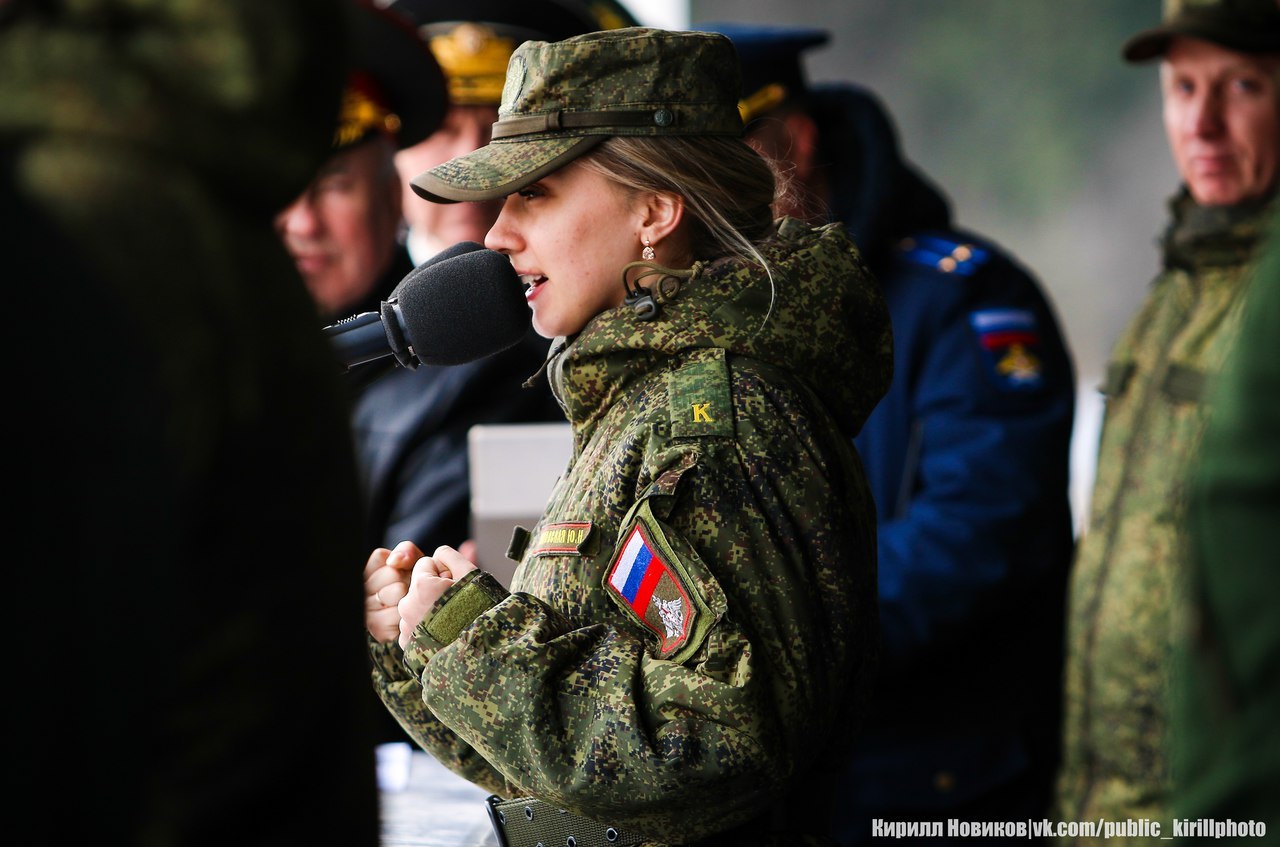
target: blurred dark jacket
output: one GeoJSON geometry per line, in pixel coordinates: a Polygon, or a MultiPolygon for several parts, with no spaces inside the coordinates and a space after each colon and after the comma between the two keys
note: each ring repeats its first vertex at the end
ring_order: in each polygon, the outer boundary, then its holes
{"type": "Polygon", "coordinates": [[[373,715],[362,645],[362,562],[355,471],[341,391],[307,295],[271,226],[272,214],[300,191],[328,151],[341,85],[345,4],[336,0],[118,0],[114,2],[8,3],[0,30],[0,255],[22,353],[9,430],[21,510],[8,556],[9,721],[4,792],[10,807],[50,839],[79,843],[171,845],[378,843],[372,740],[373,715]]]}

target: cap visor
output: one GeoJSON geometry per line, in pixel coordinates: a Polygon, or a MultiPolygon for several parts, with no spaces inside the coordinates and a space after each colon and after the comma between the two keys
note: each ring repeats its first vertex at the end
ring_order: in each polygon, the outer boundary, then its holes
{"type": "Polygon", "coordinates": [[[495,142],[430,169],[410,181],[415,193],[429,201],[443,203],[499,199],[529,185],[557,170],[604,140],[607,135],[546,138],[528,141],[495,142]]]}
{"type": "Polygon", "coordinates": [[[1172,40],[1179,37],[1197,39],[1215,44],[1226,49],[1250,54],[1271,53],[1280,50],[1280,43],[1274,23],[1259,21],[1257,26],[1251,28],[1235,23],[1226,23],[1209,20],[1193,20],[1168,24],[1138,33],[1125,44],[1122,55],[1128,62],[1139,63],[1165,56],[1172,40]]]}
{"type": "Polygon", "coordinates": [[[1168,29],[1161,27],[1141,32],[1129,39],[1123,47],[1122,55],[1125,60],[1132,63],[1141,63],[1162,55],[1166,50],[1172,34],[1168,29]]]}

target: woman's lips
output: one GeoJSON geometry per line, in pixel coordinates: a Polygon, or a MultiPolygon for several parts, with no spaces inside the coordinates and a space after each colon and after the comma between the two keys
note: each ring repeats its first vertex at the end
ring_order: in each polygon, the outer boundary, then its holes
{"type": "Polygon", "coordinates": [[[543,286],[546,281],[546,277],[539,275],[525,274],[521,274],[520,278],[528,287],[525,293],[527,302],[531,302],[540,292],[543,286]]]}

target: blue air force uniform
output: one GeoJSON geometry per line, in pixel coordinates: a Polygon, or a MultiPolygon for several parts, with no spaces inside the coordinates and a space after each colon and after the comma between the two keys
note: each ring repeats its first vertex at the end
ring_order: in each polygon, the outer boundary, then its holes
{"type": "MultiPolygon", "coordinates": [[[[882,657],[872,714],[831,802],[835,834],[846,846],[870,841],[872,820],[1014,820],[1045,816],[1058,750],[1064,585],[1074,546],[1068,492],[1069,444],[1074,408],[1074,370],[1053,312],[1035,279],[992,241],[954,227],[945,195],[901,156],[891,120],[872,93],[852,85],[805,86],[800,101],[819,128],[819,159],[827,165],[829,218],[845,223],[883,287],[893,324],[895,370],[892,385],[856,439],[878,509],[878,554],[882,657]]],[[[744,104],[749,102],[752,82],[803,86],[797,60],[801,50],[827,40],[822,32],[712,27],[733,37],[744,64],[744,104]]]]}
{"type": "Polygon", "coordinates": [[[814,91],[824,137],[838,149],[835,216],[848,224],[884,288],[895,337],[895,380],[856,440],[878,508],[879,590],[883,657],[874,713],[846,776],[845,792],[867,815],[836,826],[849,844],[869,837],[869,817],[958,816],[1002,818],[1043,814],[1055,766],[1064,591],[1073,545],[1068,489],[1069,445],[1074,406],[1074,372],[1057,320],[1036,281],[994,243],[953,227],[944,196],[900,158],[888,119],[869,93],[848,86],[814,91]]]}

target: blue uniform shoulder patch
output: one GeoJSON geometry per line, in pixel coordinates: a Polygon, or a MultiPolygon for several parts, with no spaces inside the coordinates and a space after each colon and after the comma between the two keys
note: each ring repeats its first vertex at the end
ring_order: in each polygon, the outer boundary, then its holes
{"type": "Polygon", "coordinates": [[[915,234],[900,241],[898,245],[899,256],[905,261],[936,270],[942,273],[972,276],[991,258],[991,251],[972,242],[926,234],[915,234]]]}
{"type": "Polygon", "coordinates": [[[1024,391],[1038,389],[1044,382],[1040,355],[1041,337],[1034,313],[1027,309],[1009,308],[992,308],[971,312],[970,321],[997,386],[1007,391],[1024,391]]]}

